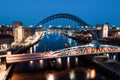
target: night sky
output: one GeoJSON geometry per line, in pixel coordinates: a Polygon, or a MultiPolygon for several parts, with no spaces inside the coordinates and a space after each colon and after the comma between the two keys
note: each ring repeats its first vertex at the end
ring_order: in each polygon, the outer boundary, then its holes
{"type": "Polygon", "coordinates": [[[120,0],[0,0],[0,23],[5,24],[12,24],[13,21],[22,21],[25,26],[32,25],[34,26],[35,25],[45,18],[51,15],[58,13],[69,13],[75,15],[79,17],[89,24],[95,25],[96,24],[100,24],[108,22],[109,23],[112,25],[120,26],[120,0]]]}

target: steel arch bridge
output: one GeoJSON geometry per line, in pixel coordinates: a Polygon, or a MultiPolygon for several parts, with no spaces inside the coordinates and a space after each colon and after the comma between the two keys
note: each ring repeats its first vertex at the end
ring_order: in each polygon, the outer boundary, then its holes
{"type": "Polygon", "coordinates": [[[58,13],[60,14],[55,14],[48,17],[44,19],[36,25],[36,27],[40,25],[44,25],[46,23],[55,19],[62,18],[71,20],[75,22],[80,26],[89,26],[87,23],[80,18],[74,15],[66,13],[58,13]]]}
{"type": "Polygon", "coordinates": [[[93,28],[80,18],[74,15],[67,13],[57,13],[59,14],[55,14],[48,17],[44,19],[35,26],[35,27],[39,27],[37,26],[42,25],[52,20],[59,18],[63,18],[71,20],[75,22],[78,22],[76,23],[80,26],[89,26],[86,28],[90,29],[90,32],[93,36],[96,42],[96,46],[99,47],[100,44],[96,35],[92,30],[93,30],[93,28]]]}

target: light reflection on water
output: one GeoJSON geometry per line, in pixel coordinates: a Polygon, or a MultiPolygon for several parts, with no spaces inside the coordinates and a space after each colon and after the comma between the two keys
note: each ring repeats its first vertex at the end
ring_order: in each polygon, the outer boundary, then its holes
{"type": "MultiPolygon", "coordinates": [[[[27,73],[29,72],[25,73],[25,71],[23,72],[21,72],[17,73],[19,72],[14,73],[12,78],[10,79],[13,80],[25,80],[23,79],[28,80],[91,80],[92,78],[92,80],[96,79],[97,80],[96,77],[96,73],[94,69],[90,69],[86,67],[87,68],[81,67],[76,67],[78,68],[74,68],[70,69],[71,68],[64,70],[59,70],[61,71],[57,70],[55,72],[54,70],[43,72],[39,71],[35,72],[30,73],[32,72],[27,73]],[[85,76],[86,75],[88,76],[85,76]]],[[[99,78],[98,80],[100,80],[99,78]]]]}
{"type": "Polygon", "coordinates": [[[40,65],[41,69],[43,66],[43,60],[39,60],[40,65]]]}
{"type": "Polygon", "coordinates": [[[40,40],[39,44],[35,45],[34,46],[30,48],[30,52],[32,53],[33,51],[34,53],[39,52],[52,51],[50,50],[54,51],[65,48],[65,46],[66,48],[65,44],[70,45],[68,46],[67,47],[81,45],[79,43],[74,40],[73,40],[70,38],[65,37],[65,36],[55,32],[50,33],[52,32],[49,33],[49,35],[47,32],[41,41],[40,40]]]}
{"type": "Polygon", "coordinates": [[[94,79],[96,76],[96,71],[93,69],[88,69],[87,72],[86,76],[87,74],[86,78],[89,79],[94,79]]]}
{"type": "MultiPolygon", "coordinates": [[[[51,63],[50,63],[46,61],[41,60],[37,61],[33,61],[21,63],[16,64],[14,70],[14,72],[11,78],[11,80],[84,80],[88,79],[88,80],[92,78],[96,78],[96,76],[98,76],[95,71],[90,71],[89,67],[78,66],[76,67],[79,63],[80,62],[78,58],[77,57],[73,58],[75,60],[73,61],[72,59],[72,64],[74,64],[75,65],[74,68],[70,69],[71,63],[70,65],[71,61],[70,57],[65,58],[67,59],[63,59],[66,61],[62,61],[61,57],[56,60],[57,68],[56,67],[54,71],[54,67],[51,68],[51,63]],[[60,69],[63,68],[64,68],[65,66],[65,69],[60,69]]],[[[48,49],[53,51],[59,49],[65,48],[65,43],[69,43],[72,46],[80,45],[76,42],[75,41],[63,36],[61,36],[57,35],[59,34],[53,33],[52,34],[46,35],[40,43],[39,41],[39,45],[32,48],[30,48],[31,52],[36,52],[34,51],[40,52],[47,51],[48,49]],[[59,40],[57,37],[59,36],[59,40]],[[56,40],[58,41],[55,41],[56,40]],[[36,49],[33,49],[34,48],[36,49]]],[[[101,80],[100,78],[99,80],[101,80]]]]}
{"type": "Polygon", "coordinates": [[[79,58],[75,57],[76,67],[78,64],[78,59],[79,58]]]}
{"type": "Polygon", "coordinates": [[[28,61],[30,62],[30,66],[33,66],[33,61],[28,61]]]}
{"type": "Polygon", "coordinates": [[[55,78],[54,74],[50,73],[48,75],[47,73],[46,79],[49,80],[55,80],[55,78]]]}
{"type": "Polygon", "coordinates": [[[70,65],[70,57],[67,57],[67,66],[69,69],[70,65]]]}
{"type": "Polygon", "coordinates": [[[75,74],[74,70],[70,71],[69,74],[70,80],[75,80],[75,74]]]}
{"type": "Polygon", "coordinates": [[[96,75],[96,72],[93,68],[93,71],[92,69],[90,73],[91,77],[89,78],[94,79],[96,75]]]}
{"type": "Polygon", "coordinates": [[[60,68],[62,65],[61,58],[57,58],[56,60],[57,64],[56,62],[58,68],[60,68]]]}

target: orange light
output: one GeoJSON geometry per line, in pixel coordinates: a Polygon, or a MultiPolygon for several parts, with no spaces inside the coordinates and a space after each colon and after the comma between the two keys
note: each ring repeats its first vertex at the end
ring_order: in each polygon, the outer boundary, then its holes
{"type": "Polygon", "coordinates": [[[90,73],[90,79],[94,79],[96,75],[96,74],[95,70],[91,70],[90,73]]]}

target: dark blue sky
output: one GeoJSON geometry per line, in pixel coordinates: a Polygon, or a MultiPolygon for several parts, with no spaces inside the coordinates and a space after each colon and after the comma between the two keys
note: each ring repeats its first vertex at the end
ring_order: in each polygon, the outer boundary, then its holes
{"type": "Polygon", "coordinates": [[[118,26],[119,24],[120,26],[120,0],[0,0],[0,23],[6,24],[10,24],[14,21],[22,21],[24,25],[35,25],[43,19],[53,14],[60,13],[70,13],[75,15],[81,18],[86,22],[89,24],[93,24],[109,22],[112,26],[114,24],[118,26]]]}

